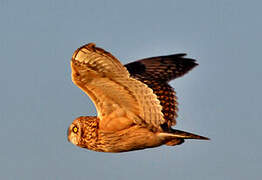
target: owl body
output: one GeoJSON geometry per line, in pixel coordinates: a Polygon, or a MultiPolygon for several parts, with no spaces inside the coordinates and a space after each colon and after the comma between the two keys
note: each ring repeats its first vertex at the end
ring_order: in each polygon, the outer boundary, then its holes
{"type": "MultiPolygon", "coordinates": [[[[103,152],[123,152],[148,148],[156,147],[161,145],[170,143],[174,142],[174,138],[166,133],[156,132],[145,127],[139,125],[135,125],[128,127],[130,128],[120,130],[116,132],[105,131],[97,128],[99,125],[99,119],[96,117],[79,117],[73,122],[69,128],[69,134],[74,135],[71,131],[74,126],[82,127],[77,132],[80,138],[74,140],[74,138],[69,136],[68,138],[75,144],[80,147],[85,148],[96,151],[103,152]]],[[[176,139],[176,143],[178,144],[184,140],[182,139],[176,139]]]]}
{"type": "Polygon", "coordinates": [[[80,117],[75,119],[68,129],[68,140],[74,144],[80,147],[102,152],[123,152],[155,147],[163,145],[174,146],[184,143],[184,139],[196,139],[207,140],[208,138],[187,132],[178,130],[171,128],[176,124],[177,110],[177,103],[174,89],[167,83],[171,80],[183,75],[196,66],[195,60],[183,58],[184,54],[179,54],[142,59],[124,66],[112,55],[104,50],[95,46],[95,44],[91,43],[76,50],[73,55],[71,62],[72,74],[72,81],[89,96],[94,103],[98,112],[97,117],[91,116],[80,117]]]}

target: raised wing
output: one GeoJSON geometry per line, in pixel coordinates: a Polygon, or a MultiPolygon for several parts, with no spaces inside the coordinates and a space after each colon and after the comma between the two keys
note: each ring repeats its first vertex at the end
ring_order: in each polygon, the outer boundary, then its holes
{"type": "Polygon", "coordinates": [[[187,54],[174,54],[174,55],[154,57],[142,59],[125,65],[130,74],[130,76],[148,85],[153,91],[157,96],[162,106],[162,112],[164,116],[168,128],[176,124],[176,120],[178,108],[177,98],[176,98],[174,89],[167,83],[171,80],[182,76],[185,74],[197,65],[195,60],[183,57],[187,54]]]}
{"type": "Polygon", "coordinates": [[[149,87],[143,83],[131,77],[130,76],[127,70],[114,56],[100,48],[95,47],[95,44],[91,43],[76,50],[73,55],[71,63],[72,71],[72,79],[75,84],[87,94],[88,94],[96,106],[98,113],[98,117],[100,120],[100,125],[103,125],[105,130],[119,130],[122,122],[124,127],[132,123],[143,124],[151,127],[160,128],[160,125],[165,122],[162,112],[161,113],[162,108],[157,97],[149,87]],[[106,125],[111,123],[117,127],[108,126],[106,125]]]}
{"type": "Polygon", "coordinates": [[[172,55],[153,57],[143,59],[132,62],[125,65],[132,77],[132,75],[147,77],[148,80],[155,80],[161,82],[168,82],[171,80],[182,76],[198,65],[194,59],[187,58],[183,57],[187,54],[174,54],[172,55]]]}

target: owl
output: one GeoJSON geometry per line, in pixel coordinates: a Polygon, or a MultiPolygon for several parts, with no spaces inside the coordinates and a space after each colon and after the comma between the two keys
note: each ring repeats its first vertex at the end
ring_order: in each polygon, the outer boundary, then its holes
{"type": "Polygon", "coordinates": [[[130,63],[123,66],[120,61],[108,52],[98,47],[92,42],[77,49],[74,53],[71,60],[72,80],[78,87],[88,95],[93,102],[97,110],[97,116],[83,116],[76,118],[68,128],[68,140],[75,145],[86,149],[102,152],[124,152],[156,147],[163,145],[172,146],[178,145],[183,143],[185,139],[192,139],[207,140],[209,138],[172,128],[176,123],[178,104],[174,89],[168,83],[168,82],[185,74],[197,65],[195,60],[183,57],[187,54],[178,54],[147,58],[130,63]]]}

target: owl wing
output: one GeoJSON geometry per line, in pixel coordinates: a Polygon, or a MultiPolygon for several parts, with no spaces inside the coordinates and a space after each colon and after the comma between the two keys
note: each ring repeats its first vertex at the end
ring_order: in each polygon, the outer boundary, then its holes
{"type": "Polygon", "coordinates": [[[178,108],[177,100],[174,89],[167,83],[171,80],[182,76],[192,69],[198,65],[194,59],[185,58],[185,54],[173,54],[175,55],[162,56],[147,58],[136,61],[125,65],[130,74],[130,76],[148,85],[153,91],[157,96],[162,106],[162,112],[164,116],[168,128],[176,124],[176,120],[178,108]]]}
{"type": "Polygon", "coordinates": [[[196,66],[198,65],[194,59],[186,58],[185,59],[186,54],[174,54],[172,55],[153,57],[143,59],[132,62],[125,65],[132,77],[133,76],[142,76],[147,79],[150,80],[154,80],[160,82],[169,82],[169,81],[182,76],[184,75],[196,66]]]}
{"type": "Polygon", "coordinates": [[[89,96],[95,105],[98,112],[99,123],[103,125],[104,130],[118,130],[121,124],[130,124],[130,119],[133,123],[142,124],[154,128],[160,128],[160,125],[165,122],[162,112],[162,108],[157,97],[147,85],[131,77],[127,70],[114,56],[100,48],[96,47],[92,42],[76,50],[73,55],[71,60],[72,76],[73,82],[89,96]],[[114,124],[114,120],[119,127],[106,126],[106,124],[114,124]]]}

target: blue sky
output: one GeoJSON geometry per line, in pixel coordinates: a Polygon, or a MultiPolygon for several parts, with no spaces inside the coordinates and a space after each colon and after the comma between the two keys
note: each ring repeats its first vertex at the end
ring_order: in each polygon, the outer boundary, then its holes
{"type": "Polygon", "coordinates": [[[1,139],[0,158],[0,179],[131,179],[215,179],[260,179],[262,163],[261,119],[262,115],[261,110],[262,75],[261,44],[262,40],[261,1],[216,0],[212,1],[180,1],[176,0],[156,1],[104,1],[18,1],[0,0],[0,57],[1,61],[0,72],[1,91],[0,96],[0,135],[1,139]],[[118,154],[98,153],[76,147],[68,142],[66,136],[66,129],[76,117],[83,115],[96,115],[96,111],[90,99],[71,82],[69,62],[74,50],[80,46],[93,41],[99,46],[109,51],[124,64],[141,58],[178,53],[188,53],[187,57],[197,59],[199,65],[185,76],[170,83],[177,92],[179,104],[179,116],[176,128],[210,137],[212,141],[186,141],[182,146],[170,147],[164,146],[157,148],[118,154]]]}

